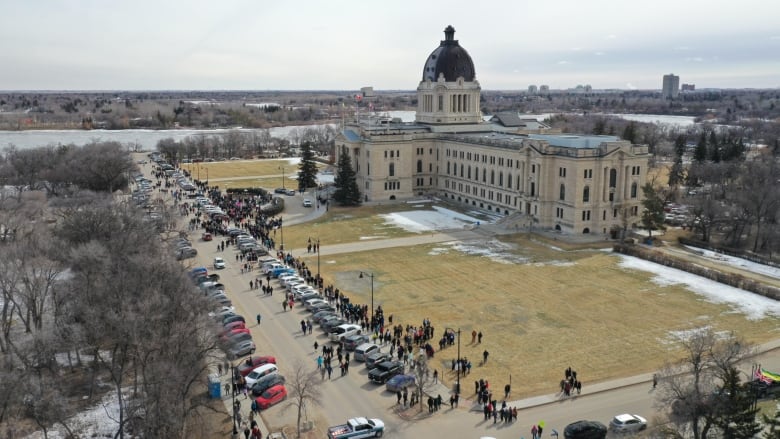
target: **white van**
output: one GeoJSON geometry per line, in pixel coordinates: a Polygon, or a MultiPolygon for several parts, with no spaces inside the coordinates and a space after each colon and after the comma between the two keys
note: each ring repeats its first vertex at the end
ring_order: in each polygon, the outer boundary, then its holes
{"type": "Polygon", "coordinates": [[[380,347],[373,343],[364,343],[354,349],[353,358],[356,361],[365,361],[366,357],[372,354],[380,351],[380,347]]]}
{"type": "Polygon", "coordinates": [[[256,368],[250,373],[245,377],[246,383],[249,388],[260,379],[266,376],[278,373],[278,369],[276,365],[269,363],[256,368]]]}
{"type": "Polygon", "coordinates": [[[358,335],[362,333],[362,329],[360,325],[352,324],[343,324],[339,326],[332,329],[329,334],[330,339],[335,342],[340,342],[344,338],[353,335],[358,335]]]}

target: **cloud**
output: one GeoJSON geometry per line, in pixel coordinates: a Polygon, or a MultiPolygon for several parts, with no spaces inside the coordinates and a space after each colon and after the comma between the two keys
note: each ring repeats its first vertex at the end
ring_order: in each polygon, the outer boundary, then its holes
{"type": "Polygon", "coordinates": [[[571,51],[575,51],[576,52],[581,51],[581,48],[579,47],[575,47],[570,49],[571,51]]]}
{"type": "Polygon", "coordinates": [[[559,65],[565,65],[570,64],[570,62],[565,60],[561,60],[556,63],[559,65]]]}
{"type": "Polygon", "coordinates": [[[684,59],[687,62],[695,62],[697,63],[702,62],[705,60],[701,57],[688,57],[684,59]]]}
{"type": "Polygon", "coordinates": [[[601,56],[605,55],[605,52],[599,51],[600,52],[596,52],[593,54],[597,56],[601,56]]]}
{"type": "Polygon", "coordinates": [[[626,86],[627,89],[631,90],[635,90],[638,88],[631,83],[627,83],[626,86]]]}
{"type": "Polygon", "coordinates": [[[610,34],[605,37],[608,39],[615,39],[618,37],[614,34],[610,34]]]}
{"type": "Polygon", "coordinates": [[[691,50],[691,48],[687,46],[680,46],[676,47],[672,50],[679,51],[686,51],[691,50]]]}

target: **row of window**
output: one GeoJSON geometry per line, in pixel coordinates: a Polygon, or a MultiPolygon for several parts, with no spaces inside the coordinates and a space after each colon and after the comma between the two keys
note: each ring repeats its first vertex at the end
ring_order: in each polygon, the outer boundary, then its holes
{"type": "Polygon", "coordinates": [[[497,162],[499,166],[505,166],[511,168],[515,166],[519,169],[521,165],[521,160],[507,159],[502,157],[488,156],[483,154],[461,151],[452,151],[448,148],[446,151],[446,156],[458,159],[477,162],[493,164],[494,166],[497,162]]]}
{"type": "MultiPolygon", "coordinates": [[[[638,184],[635,182],[633,182],[630,189],[630,198],[634,199],[637,198],[638,188],[638,184]]],[[[584,202],[590,202],[590,187],[586,185],[583,189],[583,193],[582,200],[584,202]]],[[[559,200],[561,201],[565,201],[565,194],[566,192],[564,183],[560,185],[559,200]]],[[[612,199],[610,196],[610,202],[612,199]]]]}

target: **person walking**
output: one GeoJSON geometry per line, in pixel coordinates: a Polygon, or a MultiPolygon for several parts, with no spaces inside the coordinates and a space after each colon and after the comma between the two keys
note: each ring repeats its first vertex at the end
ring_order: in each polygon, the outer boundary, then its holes
{"type": "Polygon", "coordinates": [[[481,344],[483,336],[482,332],[480,331],[477,336],[478,338],[478,344],[481,344]]]}
{"type": "Polygon", "coordinates": [[[486,363],[488,359],[489,353],[486,349],[483,353],[483,365],[486,364],[486,363]]]}
{"type": "Polygon", "coordinates": [[[477,333],[476,330],[472,330],[472,334],[471,332],[472,337],[471,344],[475,344],[476,342],[477,333]]]}
{"type": "Polygon", "coordinates": [[[657,374],[653,374],[652,379],[652,387],[654,390],[657,386],[658,380],[658,376],[657,374]]]}
{"type": "Polygon", "coordinates": [[[434,384],[438,382],[438,370],[434,370],[433,377],[433,382],[434,384]]]}
{"type": "Polygon", "coordinates": [[[257,325],[260,325],[262,318],[261,314],[258,313],[256,316],[256,319],[257,325]]]}

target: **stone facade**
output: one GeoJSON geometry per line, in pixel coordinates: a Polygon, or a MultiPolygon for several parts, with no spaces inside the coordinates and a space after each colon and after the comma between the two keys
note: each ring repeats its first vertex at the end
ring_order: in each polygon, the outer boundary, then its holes
{"type": "MultiPolygon", "coordinates": [[[[517,128],[484,121],[478,106],[480,101],[480,86],[476,79],[467,82],[462,76],[450,82],[440,73],[436,82],[425,76],[417,88],[418,102],[416,122],[402,123],[396,120],[368,116],[345,125],[336,141],[337,154],[345,145],[356,171],[358,185],[366,201],[402,200],[423,196],[437,196],[471,209],[478,208],[508,217],[507,226],[528,226],[573,234],[592,233],[607,233],[614,229],[633,226],[638,223],[641,210],[642,187],[645,183],[649,156],[647,145],[633,145],[614,136],[519,134],[517,128]]],[[[452,35],[447,35],[451,45],[452,35]]]]}

